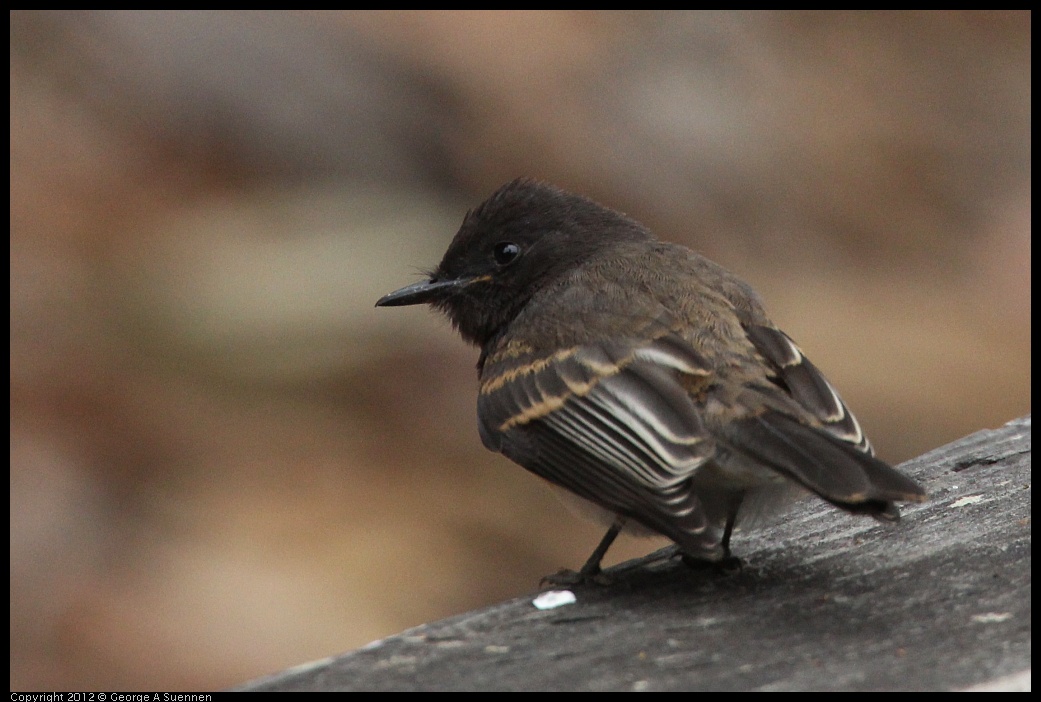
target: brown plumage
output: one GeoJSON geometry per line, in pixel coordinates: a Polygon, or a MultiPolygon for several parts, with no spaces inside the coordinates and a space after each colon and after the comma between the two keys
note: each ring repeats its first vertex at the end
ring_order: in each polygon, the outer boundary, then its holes
{"type": "Polygon", "coordinates": [[[623,524],[668,536],[693,558],[715,561],[727,557],[733,524],[775,506],[797,485],[848,511],[893,521],[900,516],[895,502],[925,500],[920,486],[875,457],[858,423],[829,383],[787,335],[772,324],[751,287],[718,265],[684,247],[657,241],[642,224],[587,199],[526,178],[506,185],[469,214],[430,279],[389,294],[376,303],[380,306],[428,303],[444,311],[465,339],[480,346],[478,414],[482,442],[534,473],[597,506],[614,523],[581,574],[593,576],[605,551],[623,524]]]}

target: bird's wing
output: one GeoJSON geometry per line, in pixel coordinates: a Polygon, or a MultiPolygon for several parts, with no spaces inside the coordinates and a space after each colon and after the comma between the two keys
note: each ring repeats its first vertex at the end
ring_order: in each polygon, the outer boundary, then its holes
{"type": "Polygon", "coordinates": [[[848,409],[834,388],[788,336],[778,329],[762,325],[746,324],[744,328],[749,339],[773,371],[775,381],[818,423],[820,428],[835,438],[862,452],[873,455],[873,449],[855,417],[848,409]]]}
{"type": "Polygon", "coordinates": [[[489,360],[482,377],[478,406],[482,439],[489,448],[501,452],[538,475],[602,507],[631,518],[673,539],[688,551],[710,557],[719,555],[719,542],[688,480],[715,452],[713,440],[705,428],[688,390],[711,374],[695,350],[676,334],[664,333],[652,340],[602,342],[576,346],[546,356],[513,351],[508,346],[489,360]]]}
{"type": "Polygon", "coordinates": [[[917,484],[874,456],[873,451],[859,424],[832,386],[786,334],[775,328],[747,323],[745,327],[748,338],[767,363],[768,377],[776,387],[769,391],[782,393],[791,398],[802,411],[795,414],[768,408],[769,404],[743,418],[726,424],[719,431],[718,439],[762,465],[768,465],[833,503],[850,511],[870,513],[882,518],[895,519],[900,515],[893,501],[922,501],[926,494],[917,484]]]}

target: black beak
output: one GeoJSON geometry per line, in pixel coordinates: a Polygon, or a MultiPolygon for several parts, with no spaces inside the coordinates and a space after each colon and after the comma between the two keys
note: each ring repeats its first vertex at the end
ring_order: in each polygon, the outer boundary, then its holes
{"type": "Polygon", "coordinates": [[[453,280],[427,280],[407,286],[383,296],[376,302],[376,306],[403,306],[427,303],[444,296],[454,289],[461,288],[469,284],[473,279],[455,279],[453,280]]]}

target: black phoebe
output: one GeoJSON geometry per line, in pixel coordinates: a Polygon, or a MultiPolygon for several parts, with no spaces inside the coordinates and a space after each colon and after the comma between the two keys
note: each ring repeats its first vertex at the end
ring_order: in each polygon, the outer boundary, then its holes
{"type": "Polygon", "coordinates": [[[505,185],[467,215],[439,265],[427,279],[381,297],[377,307],[428,303],[444,312],[466,340],[480,346],[478,416],[482,442],[537,475],[593,504],[611,527],[580,573],[584,579],[598,574],[602,556],[623,527],[665,535],[692,558],[717,562],[730,557],[729,540],[736,520],[752,521],[794,488],[805,488],[840,509],[893,521],[900,517],[895,501],[923,502],[927,494],[914,482],[877,458],[859,425],[831,385],[788,336],[771,322],[752,288],[725,269],[684,247],[656,240],[646,226],[588,199],[527,178],[505,185]]]}

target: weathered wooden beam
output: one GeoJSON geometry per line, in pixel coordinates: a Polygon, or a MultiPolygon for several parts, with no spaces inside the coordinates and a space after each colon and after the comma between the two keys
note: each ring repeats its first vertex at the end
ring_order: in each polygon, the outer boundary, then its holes
{"type": "Polygon", "coordinates": [[[1031,419],[1028,415],[995,430],[982,431],[905,463],[901,468],[930,490],[930,502],[905,506],[901,523],[891,526],[849,516],[809,499],[770,529],[735,535],[735,552],[746,561],[742,571],[727,575],[715,569],[691,570],[676,559],[640,559],[610,569],[613,585],[574,587],[575,604],[539,611],[529,596],[412,629],[357,650],[245,684],[240,690],[884,690],[1029,689],[1031,619],[1030,456],[1031,419]]]}

